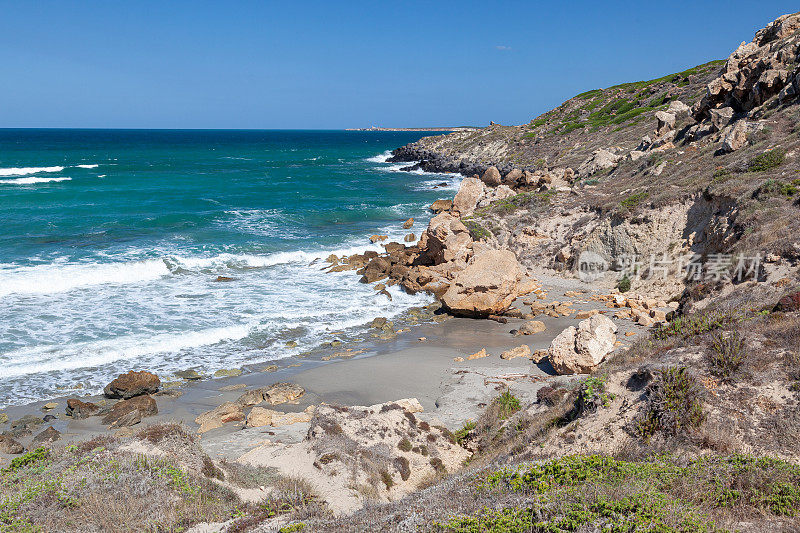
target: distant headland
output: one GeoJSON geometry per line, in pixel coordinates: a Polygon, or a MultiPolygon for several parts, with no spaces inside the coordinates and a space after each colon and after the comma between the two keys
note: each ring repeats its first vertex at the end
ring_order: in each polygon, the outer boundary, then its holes
{"type": "Polygon", "coordinates": [[[423,131],[474,131],[480,128],[475,127],[464,126],[454,127],[440,127],[396,128],[388,128],[372,126],[368,128],[347,128],[346,131],[406,131],[410,132],[423,131]]]}

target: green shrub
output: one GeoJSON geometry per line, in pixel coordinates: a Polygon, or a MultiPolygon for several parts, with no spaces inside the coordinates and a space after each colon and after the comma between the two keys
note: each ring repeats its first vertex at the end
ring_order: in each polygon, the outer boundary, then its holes
{"type": "Polygon", "coordinates": [[[458,430],[454,433],[455,439],[457,444],[463,445],[470,433],[475,429],[477,425],[474,421],[466,421],[462,428],[458,430]]]}
{"type": "Polygon", "coordinates": [[[702,424],[705,419],[705,415],[701,401],[701,387],[685,367],[670,367],[665,369],[657,370],[653,379],[646,389],[646,406],[644,410],[634,421],[634,430],[641,438],[648,440],[657,433],[661,433],[672,436],[679,435],[702,424]]]}
{"type": "Polygon", "coordinates": [[[500,408],[499,415],[501,419],[505,419],[511,416],[521,408],[520,400],[508,390],[497,397],[494,401],[500,408]]]}
{"type": "Polygon", "coordinates": [[[710,340],[710,350],[708,358],[713,373],[717,374],[725,380],[729,380],[737,371],[741,366],[745,359],[746,355],[746,343],[737,329],[732,332],[726,333],[717,331],[712,334],[710,340]]]}
{"type": "Polygon", "coordinates": [[[487,240],[493,235],[489,231],[472,218],[468,218],[466,219],[462,219],[463,224],[467,227],[473,240],[478,241],[483,240],[487,240]]]}
{"type": "Polygon", "coordinates": [[[635,193],[624,199],[620,202],[620,206],[628,211],[632,211],[636,209],[640,203],[646,199],[650,194],[644,190],[643,192],[635,193]]]}
{"type": "Polygon", "coordinates": [[[763,172],[780,166],[785,160],[786,151],[781,148],[774,148],[763,153],[751,159],[748,166],[748,170],[751,172],[763,172]]]}
{"type": "Polygon", "coordinates": [[[618,282],[617,287],[620,293],[624,293],[629,291],[631,287],[631,281],[626,274],[622,279],[618,282]]]}

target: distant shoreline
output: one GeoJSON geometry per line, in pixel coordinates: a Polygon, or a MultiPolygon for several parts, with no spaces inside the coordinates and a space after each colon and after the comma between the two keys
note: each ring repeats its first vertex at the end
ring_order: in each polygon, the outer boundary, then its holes
{"type": "Polygon", "coordinates": [[[403,131],[407,132],[426,131],[436,132],[437,131],[474,131],[480,128],[463,126],[461,127],[431,127],[409,128],[385,128],[381,127],[359,128],[346,128],[345,131],[403,131]]]}

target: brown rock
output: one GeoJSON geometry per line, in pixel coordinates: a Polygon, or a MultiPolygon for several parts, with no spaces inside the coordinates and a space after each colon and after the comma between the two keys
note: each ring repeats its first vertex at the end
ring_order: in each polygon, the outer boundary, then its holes
{"type": "Polygon", "coordinates": [[[518,169],[513,169],[509,171],[503,179],[504,183],[512,187],[516,186],[520,180],[524,178],[523,170],[518,169]]]}
{"type": "Polygon", "coordinates": [[[66,414],[75,419],[84,419],[96,413],[100,408],[96,404],[89,402],[84,402],[74,398],[72,398],[67,400],[66,414]]]}
{"type": "Polygon", "coordinates": [[[195,422],[200,425],[197,433],[203,433],[212,429],[221,427],[226,423],[245,420],[245,416],[239,404],[232,402],[226,402],[212,410],[205,412],[196,418],[195,422]]]}
{"type": "Polygon", "coordinates": [[[9,454],[20,454],[24,452],[24,447],[17,441],[9,435],[0,434],[0,453],[9,454]]]}
{"type": "Polygon", "coordinates": [[[546,327],[544,323],[540,321],[534,320],[526,323],[519,327],[517,331],[517,335],[530,335],[538,333],[545,331],[546,327]]]}
{"type": "Polygon", "coordinates": [[[453,201],[451,200],[440,199],[433,202],[429,208],[432,212],[436,213],[440,213],[445,211],[449,211],[453,206],[453,201]]]}
{"type": "Polygon", "coordinates": [[[459,189],[453,201],[453,210],[458,212],[462,216],[471,214],[474,210],[485,191],[485,187],[483,182],[476,178],[464,178],[461,183],[459,189]]]}
{"type": "Polygon", "coordinates": [[[580,322],[577,328],[571,326],[562,331],[552,342],[549,351],[550,362],[556,372],[560,374],[587,373],[600,364],[607,354],[613,350],[616,339],[615,333],[618,329],[613,322],[602,314],[598,314],[580,322]]]}
{"type": "Polygon", "coordinates": [[[110,426],[110,428],[131,426],[141,422],[142,418],[155,415],[159,412],[155,400],[150,396],[145,394],[117,402],[104,417],[102,423],[110,426]]]}
{"type": "Polygon", "coordinates": [[[412,217],[405,221],[402,226],[404,230],[405,229],[409,229],[413,226],[414,222],[414,218],[412,217]]]}
{"type": "Polygon", "coordinates": [[[473,360],[487,357],[491,354],[487,353],[485,347],[478,352],[472,354],[467,357],[467,360],[473,360]]]}
{"type": "Polygon", "coordinates": [[[581,320],[581,319],[585,319],[595,315],[599,313],[599,310],[595,309],[590,310],[580,311],[576,314],[575,318],[581,320]]]}
{"type": "Polygon", "coordinates": [[[459,260],[466,261],[471,251],[472,238],[468,229],[459,219],[447,213],[441,213],[432,219],[421,240],[422,245],[425,249],[425,256],[435,265],[459,260]]]}
{"type": "Polygon", "coordinates": [[[294,401],[302,396],[305,392],[303,388],[296,384],[283,382],[274,384],[268,387],[264,387],[248,391],[237,399],[236,403],[240,406],[244,407],[259,404],[265,401],[271,405],[275,405],[294,401]]]}
{"type": "Polygon", "coordinates": [[[501,359],[508,360],[520,357],[531,358],[531,348],[527,345],[522,345],[515,348],[502,352],[500,356],[501,359]]]}
{"type": "Polygon", "coordinates": [[[35,436],[32,441],[32,445],[42,444],[54,442],[61,439],[61,433],[50,426],[35,436]]]}
{"type": "Polygon", "coordinates": [[[499,315],[504,313],[518,295],[518,285],[523,276],[523,272],[513,252],[506,250],[487,250],[471,258],[465,269],[457,273],[455,278],[442,298],[442,303],[452,314],[465,316],[484,317],[494,314],[499,315]]]}
{"type": "Polygon", "coordinates": [[[376,243],[382,241],[384,241],[388,239],[388,235],[373,235],[369,237],[369,239],[372,243],[376,243]]]}
{"type": "Polygon", "coordinates": [[[416,241],[416,236],[414,233],[410,233],[404,236],[404,242],[412,242],[416,241]]]}
{"type": "Polygon", "coordinates": [[[306,410],[300,413],[286,413],[260,407],[254,407],[247,416],[246,427],[258,427],[269,426],[278,427],[297,423],[310,422],[314,410],[313,406],[309,406],[306,410]]]}
{"type": "Polygon", "coordinates": [[[548,350],[536,350],[531,354],[531,359],[534,364],[538,364],[548,357],[549,353],[548,350]]]}
{"type": "Polygon", "coordinates": [[[104,393],[106,397],[128,399],[137,396],[147,394],[152,394],[158,391],[161,384],[160,380],[155,374],[145,371],[131,371],[120,375],[104,388],[104,393]]]}
{"type": "Polygon", "coordinates": [[[500,185],[502,181],[500,173],[495,166],[490,166],[484,173],[480,180],[487,185],[493,187],[500,185]]]}

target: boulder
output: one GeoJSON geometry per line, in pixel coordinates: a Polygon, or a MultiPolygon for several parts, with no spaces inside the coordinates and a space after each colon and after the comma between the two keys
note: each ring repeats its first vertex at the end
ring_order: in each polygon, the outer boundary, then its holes
{"type": "Polygon", "coordinates": [[[710,111],[711,123],[713,131],[720,131],[731,122],[734,112],[733,108],[728,107],[717,109],[711,109],[710,111]]]}
{"type": "Polygon", "coordinates": [[[305,393],[304,389],[296,384],[283,382],[274,384],[268,387],[263,387],[251,390],[245,393],[236,400],[237,405],[244,407],[258,404],[265,402],[274,405],[295,401],[305,393]]]}
{"type": "Polygon", "coordinates": [[[466,261],[471,252],[472,238],[468,229],[459,219],[447,213],[441,213],[432,219],[421,240],[421,245],[425,251],[425,255],[433,264],[437,265],[457,260],[466,261]]]}
{"type": "Polygon", "coordinates": [[[676,118],[673,114],[663,111],[659,111],[655,113],[655,117],[657,120],[657,126],[656,133],[660,136],[669,131],[674,129],[676,118]]]}
{"type": "Polygon", "coordinates": [[[409,229],[413,226],[414,222],[414,218],[413,217],[408,219],[403,223],[402,228],[405,229],[409,229]]]}
{"type": "Polygon", "coordinates": [[[56,441],[61,439],[61,433],[57,430],[50,426],[49,427],[33,437],[32,444],[33,446],[41,444],[52,443],[56,441]]]}
{"type": "Polygon", "coordinates": [[[581,164],[578,168],[577,172],[580,177],[587,177],[599,171],[616,167],[622,157],[604,149],[599,149],[586,159],[581,164]]]}
{"type": "Polygon", "coordinates": [[[24,447],[17,441],[9,435],[0,434],[0,453],[16,455],[24,452],[24,447]]]}
{"type": "Polygon", "coordinates": [[[101,421],[111,428],[132,426],[140,422],[145,417],[152,416],[158,413],[157,405],[154,399],[149,395],[146,394],[117,402],[104,417],[101,421]]]}
{"type": "Polygon", "coordinates": [[[558,374],[588,373],[601,363],[608,353],[614,349],[617,327],[610,319],[600,313],[578,323],[578,328],[571,326],[562,331],[552,342],[547,355],[553,368],[558,374]]]}
{"type": "Polygon", "coordinates": [[[800,310],[800,291],[796,291],[798,292],[793,292],[781,298],[777,304],[774,309],[775,311],[790,312],[796,311],[800,310]]]}
{"type": "Polygon", "coordinates": [[[544,323],[540,321],[536,320],[531,321],[527,322],[518,328],[517,335],[530,335],[538,333],[545,331],[546,328],[544,323]]]}
{"type": "Polygon", "coordinates": [[[388,277],[388,274],[392,266],[388,258],[384,257],[377,257],[370,260],[364,268],[363,271],[358,271],[364,276],[359,280],[363,283],[373,283],[384,279],[388,277]]]}
{"type": "Polygon", "coordinates": [[[502,181],[500,173],[498,169],[494,166],[489,166],[481,177],[481,181],[487,185],[493,187],[500,185],[502,181]]]}
{"type": "Polygon", "coordinates": [[[104,395],[109,398],[116,398],[127,399],[146,394],[152,394],[158,391],[161,384],[160,380],[155,374],[145,371],[131,371],[120,375],[104,388],[104,395]]]}
{"type": "Polygon", "coordinates": [[[377,234],[369,237],[370,242],[374,244],[378,242],[385,241],[388,239],[388,235],[377,235],[377,234]]]}
{"type": "Polygon", "coordinates": [[[245,416],[239,403],[230,402],[226,402],[216,408],[206,412],[198,416],[194,421],[200,426],[197,433],[203,433],[212,429],[221,427],[226,423],[237,421],[245,421],[245,416]]]}
{"type": "Polygon", "coordinates": [[[690,111],[690,107],[684,103],[679,100],[673,100],[670,104],[666,112],[673,115],[677,118],[683,118],[687,117],[690,111]]]}
{"type": "Polygon", "coordinates": [[[471,214],[474,210],[485,191],[485,187],[483,182],[476,178],[464,178],[461,183],[459,189],[453,201],[453,210],[457,211],[462,216],[471,214]]]}
{"type": "Polygon", "coordinates": [[[530,359],[532,354],[529,345],[522,345],[515,348],[502,352],[500,356],[501,359],[508,360],[520,357],[526,358],[530,359]]]}
{"type": "Polygon", "coordinates": [[[175,372],[175,376],[182,379],[189,381],[196,381],[200,380],[204,377],[192,368],[187,370],[179,371],[175,372]]]}
{"type": "Polygon", "coordinates": [[[508,172],[503,179],[503,183],[507,184],[508,186],[513,187],[518,185],[520,180],[524,177],[523,171],[515,168],[508,172]]]}
{"type": "Polygon", "coordinates": [[[453,200],[441,199],[433,202],[429,208],[432,212],[436,213],[440,213],[445,211],[449,211],[453,206],[453,200]]]}
{"type": "Polygon", "coordinates": [[[98,412],[100,408],[96,404],[89,402],[84,402],[74,398],[72,398],[67,400],[66,414],[74,419],[84,419],[98,412]]]}
{"type": "Polygon", "coordinates": [[[506,250],[487,250],[472,257],[465,268],[456,274],[454,279],[441,299],[443,306],[453,314],[462,316],[485,317],[504,313],[518,295],[518,287],[524,273],[513,252],[506,250]]]}
{"type": "Polygon", "coordinates": [[[404,242],[413,242],[417,240],[416,237],[417,236],[413,233],[410,233],[404,236],[404,242]]]}
{"type": "Polygon", "coordinates": [[[737,121],[723,130],[721,145],[721,150],[724,152],[732,152],[744,147],[747,143],[747,131],[748,129],[746,120],[742,119],[737,121]]]}

